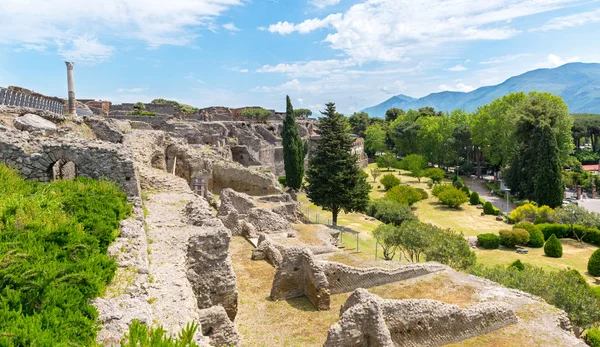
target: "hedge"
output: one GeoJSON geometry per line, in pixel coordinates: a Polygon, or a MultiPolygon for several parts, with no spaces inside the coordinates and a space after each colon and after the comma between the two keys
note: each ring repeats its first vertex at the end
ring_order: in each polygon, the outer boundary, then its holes
{"type": "MultiPolygon", "coordinates": [[[[554,234],[558,238],[573,238],[570,225],[564,224],[551,224],[544,223],[540,224],[537,224],[537,226],[543,234],[546,241],[550,236],[554,234]]],[[[594,228],[588,229],[583,226],[575,224],[574,229],[575,233],[580,236],[584,234],[587,230],[587,233],[583,239],[583,241],[595,245],[600,246],[600,230],[594,228]]]]}
{"type": "Polygon", "coordinates": [[[500,236],[500,242],[503,246],[511,248],[517,245],[526,245],[529,241],[529,233],[527,230],[521,229],[516,228],[511,230],[502,230],[499,232],[500,236]]]}
{"type": "Polygon", "coordinates": [[[597,249],[590,257],[587,267],[588,271],[592,276],[596,277],[600,276],[600,249],[597,249]]]}
{"type": "Polygon", "coordinates": [[[488,234],[481,234],[477,235],[478,245],[479,246],[485,249],[495,249],[499,248],[500,241],[500,237],[498,235],[490,233],[486,233],[488,234]]]}
{"type": "Polygon", "coordinates": [[[538,227],[532,223],[528,222],[517,223],[513,228],[518,228],[523,229],[528,231],[530,235],[528,246],[534,248],[539,248],[543,247],[544,243],[544,237],[542,233],[538,227]]]}

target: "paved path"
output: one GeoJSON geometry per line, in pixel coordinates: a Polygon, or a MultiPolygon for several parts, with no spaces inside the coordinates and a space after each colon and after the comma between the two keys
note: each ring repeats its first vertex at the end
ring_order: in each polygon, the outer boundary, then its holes
{"type": "MultiPolygon", "coordinates": [[[[483,179],[475,179],[473,182],[473,178],[466,178],[462,180],[469,188],[470,190],[478,193],[481,199],[491,202],[493,206],[499,209],[505,214],[507,209],[507,204],[506,199],[495,195],[490,196],[489,193],[490,193],[489,189],[485,185],[483,179]]],[[[509,203],[508,210],[509,213],[516,208],[516,205],[509,203]]]]}

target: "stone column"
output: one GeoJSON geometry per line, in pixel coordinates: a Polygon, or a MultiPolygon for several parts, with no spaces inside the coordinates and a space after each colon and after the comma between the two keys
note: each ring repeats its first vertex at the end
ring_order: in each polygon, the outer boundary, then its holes
{"type": "Polygon", "coordinates": [[[68,89],[68,111],[70,115],[76,115],[76,103],[74,87],[74,80],[73,69],[74,63],[72,62],[65,62],[67,67],[68,89]]]}

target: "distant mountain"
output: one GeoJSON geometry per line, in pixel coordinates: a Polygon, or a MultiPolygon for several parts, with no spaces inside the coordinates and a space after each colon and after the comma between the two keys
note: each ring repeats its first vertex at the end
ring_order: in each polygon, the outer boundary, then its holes
{"type": "Polygon", "coordinates": [[[375,106],[364,109],[370,116],[384,117],[386,110],[394,107],[406,110],[430,106],[442,111],[451,111],[455,109],[464,109],[469,112],[476,110],[479,106],[487,104],[496,99],[512,92],[544,91],[559,95],[568,104],[570,113],[600,113],[600,64],[594,63],[569,63],[553,69],[539,69],[527,72],[521,75],[513,77],[498,85],[482,87],[468,93],[448,91],[430,94],[418,99],[403,95],[397,95],[375,106]]]}

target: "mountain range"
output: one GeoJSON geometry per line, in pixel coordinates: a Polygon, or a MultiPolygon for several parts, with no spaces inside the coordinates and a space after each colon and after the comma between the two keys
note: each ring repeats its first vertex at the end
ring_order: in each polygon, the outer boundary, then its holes
{"type": "Polygon", "coordinates": [[[467,93],[448,91],[433,93],[421,98],[415,98],[400,94],[393,97],[379,104],[362,110],[373,117],[384,117],[386,110],[394,107],[406,110],[430,106],[442,111],[451,111],[455,109],[462,109],[471,112],[495,99],[513,92],[545,91],[561,96],[568,105],[570,113],[600,113],[600,63],[570,63],[551,69],[546,68],[533,70],[517,76],[511,77],[499,85],[482,87],[467,93]]]}

